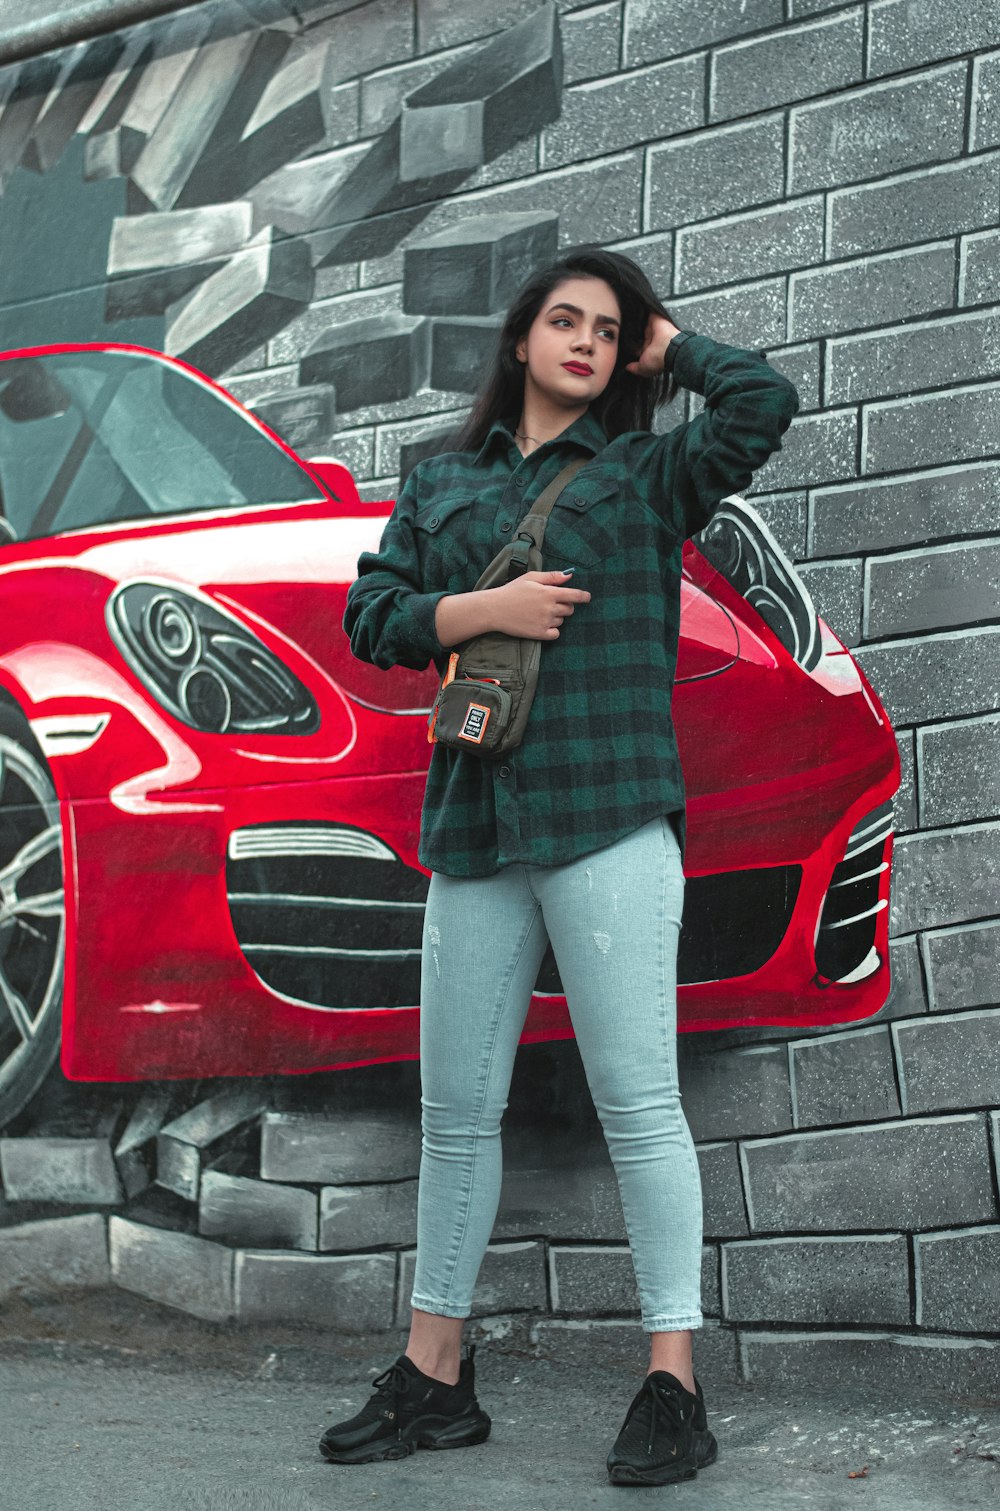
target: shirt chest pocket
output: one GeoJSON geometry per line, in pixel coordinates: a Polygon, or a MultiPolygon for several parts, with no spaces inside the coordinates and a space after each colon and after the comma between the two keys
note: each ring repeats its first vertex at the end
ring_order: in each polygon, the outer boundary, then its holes
{"type": "Polygon", "coordinates": [[[413,519],[414,535],[419,556],[424,591],[431,592],[447,588],[449,584],[466,566],[469,554],[469,531],[473,500],[470,494],[444,495],[421,507],[413,519]]]}
{"type": "Polygon", "coordinates": [[[572,566],[593,566],[615,555],[622,548],[622,490],[619,484],[609,479],[584,480],[582,476],[563,491],[550,512],[543,547],[546,570],[572,566]]]}

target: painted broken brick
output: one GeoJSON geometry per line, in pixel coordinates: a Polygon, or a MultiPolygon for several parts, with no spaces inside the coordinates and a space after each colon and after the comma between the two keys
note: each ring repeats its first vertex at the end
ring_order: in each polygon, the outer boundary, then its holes
{"type": "Polygon", "coordinates": [[[226,198],[226,185],[217,181],[219,148],[241,132],[265,86],[268,71],[277,65],[289,45],[289,39],[272,31],[217,37],[200,49],[138,159],[131,176],[150,202],[163,211],[179,203],[204,203],[226,198]],[[258,95],[251,96],[251,86],[257,85],[258,95]]]}
{"type": "Polygon", "coordinates": [[[42,1289],[106,1287],[110,1280],[106,1220],[102,1213],[93,1212],[31,1221],[0,1228],[0,1298],[5,1299],[21,1291],[37,1292],[42,1289]]]}
{"type": "MultiPolygon", "coordinates": [[[[284,78],[286,88],[291,84],[283,66],[292,48],[293,38],[277,30],[267,30],[259,33],[242,69],[237,85],[232,91],[212,133],[208,149],[197,162],[178,200],[179,205],[193,205],[211,203],[240,194],[245,186],[264,174],[269,166],[263,159],[258,165],[254,150],[243,143],[244,132],[262,100],[278,77],[284,78]]],[[[281,126],[277,126],[274,136],[258,145],[274,152],[276,144],[284,154],[283,161],[296,155],[297,150],[290,138],[281,141],[281,126]]],[[[290,129],[292,105],[284,126],[290,129]]]]}
{"type": "Polygon", "coordinates": [[[558,118],[561,104],[562,58],[558,13],[554,5],[546,5],[415,91],[404,102],[401,119],[400,179],[408,183],[448,170],[472,171],[501,154],[523,137],[558,118]]]}
{"type": "Polygon", "coordinates": [[[373,146],[331,197],[324,201],[323,212],[313,223],[323,228],[311,236],[314,260],[318,267],[388,255],[431,211],[435,199],[446,196],[461,184],[465,172],[452,172],[416,185],[402,186],[399,179],[399,124],[398,119],[373,146]]]}
{"type": "Polygon", "coordinates": [[[248,1082],[227,1088],[197,1104],[161,1128],[157,1136],[157,1184],[190,1201],[197,1201],[202,1171],[211,1159],[223,1152],[227,1140],[265,1111],[268,1101],[267,1087],[258,1083],[248,1082]]]}
{"type": "Polygon", "coordinates": [[[190,263],[148,274],[109,280],[105,292],[105,320],[109,322],[145,316],[161,315],[224,266],[224,258],[203,263],[190,263]]]}
{"type": "Polygon", "coordinates": [[[411,1179],[367,1184],[324,1186],[320,1191],[319,1249],[339,1251],[416,1244],[417,1180],[411,1179]]]}
{"type": "Polygon", "coordinates": [[[110,129],[119,121],[132,96],[144,69],[154,50],[143,32],[135,31],[128,37],[125,48],[117,63],[101,82],[101,86],[78,123],[77,132],[84,137],[110,129]]]}
{"type": "Polygon", "coordinates": [[[316,266],[386,255],[428,214],[434,200],[447,195],[470,174],[560,114],[561,60],[557,12],[548,6],[454,63],[407,98],[401,114],[330,193],[312,205],[312,222],[300,228],[318,232],[312,239],[316,266]],[[471,139],[469,121],[478,122],[471,139]]]}
{"type": "Polygon", "coordinates": [[[496,350],[502,319],[476,319],[457,316],[450,319],[437,318],[432,322],[430,383],[433,388],[445,391],[474,393],[478,390],[496,350]]]}
{"type": "Polygon", "coordinates": [[[399,181],[399,123],[398,119],[372,146],[330,197],[325,197],[312,222],[319,228],[311,237],[315,264],[320,266],[388,255],[434,208],[434,202],[457,189],[466,176],[465,170],[444,170],[436,177],[405,185],[399,181]]]}
{"type": "Polygon", "coordinates": [[[333,202],[340,187],[369,156],[370,146],[366,143],[331,150],[285,166],[249,188],[246,196],[254,208],[254,230],[268,223],[291,234],[307,231],[324,222],[328,205],[333,202]]]}
{"type": "Polygon", "coordinates": [[[36,1201],[69,1204],[112,1205],[121,1203],[125,1198],[112,1153],[112,1142],[123,1119],[123,1104],[119,1099],[105,1107],[78,1109],[70,1132],[65,1118],[56,1118],[46,1126],[45,1120],[22,1136],[0,1138],[0,1170],[6,1201],[36,1201]]]}
{"type": "Polygon", "coordinates": [[[86,139],[84,151],[84,179],[89,182],[116,177],[124,177],[130,172],[143,148],[145,139],[138,133],[119,124],[108,131],[94,134],[86,139]]]}
{"type": "Polygon", "coordinates": [[[109,245],[108,276],[121,276],[179,266],[186,261],[202,261],[232,254],[245,246],[251,237],[252,211],[248,203],[238,201],[209,207],[118,218],[114,221],[109,245]]]}
{"type": "Polygon", "coordinates": [[[125,44],[121,37],[111,36],[81,44],[70,53],[65,67],[46,100],[22,157],[22,165],[34,172],[45,173],[57,163],[90,105],[100,90],[108,73],[123,55],[125,44]]]}
{"type": "Polygon", "coordinates": [[[120,217],[114,221],[109,248],[105,315],[109,321],[143,315],[161,314],[222,266],[226,259],[249,241],[252,216],[251,206],[244,202],[209,207],[120,217]]]}
{"type": "Polygon", "coordinates": [[[129,88],[118,101],[114,124],[105,123],[105,129],[93,131],[87,138],[88,170],[85,176],[95,178],[130,174],[153,131],[168,108],[184,77],[199,52],[196,44],[208,30],[207,18],[198,18],[199,24],[196,33],[192,36],[192,18],[185,18],[184,39],[190,44],[184,49],[173,48],[174,28],[169,30],[155,53],[136,70],[129,88]]]}
{"type": "Polygon", "coordinates": [[[209,1321],[228,1321],[233,1315],[234,1252],[229,1248],[193,1234],[169,1231],[113,1214],[108,1221],[108,1240],[112,1279],[116,1285],[209,1321]]]}
{"type": "Polygon", "coordinates": [[[210,30],[210,13],[200,14],[187,12],[175,22],[158,31],[152,55],[140,73],[128,102],[120,116],[121,122],[146,138],[150,136],[171,102],[183,79],[195,60],[210,30]]]}
{"type": "Polygon", "coordinates": [[[182,357],[211,374],[227,370],[273,335],[311,300],[314,279],[307,248],[300,240],[275,240],[273,228],[265,228],[250,245],[202,283],[191,295],[168,309],[164,351],[182,357]]]}
{"type": "Polygon", "coordinates": [[[260,1173],[263,1180],[313,1184],[348,1184],[413,1179],[419,1174],[420,1150],[419,1111],[416,1115],[416,1137],[413,1113],[400,1110],[367,1112],[341,1108],[331,1111],[309,1113],[269,1110],[261,1120],[260,1173]]]}
{"type": "Polygon", "coordinates": [[[293,51],[267,86],[229,158],[227,172],[230,193],[235,194],[260,181],[276,169],[327,143],[331,130],[333,104],[331,90],[333,49],[328,45],[293,51]]]}
{"type": "Polygon", "coordinates": [[[59,66],[55,59],[45,58],[23,64],[16,76],[0,117],[0,192],[17,167],[43,107],[58,75],[59,66]]]}
{"type": "Polygon", "coordinates": [[[317,1245],[318,1198],[315,1192],[299,1187],[231,1173],[226,1168],[204,1170],[199,1195],[199,1233],[205,1237],[220,1239],[229,1244],[257,1248],[316,1250],[317,1245]]]}
{"type": "Polygon", "coordinates": [[[114,1159],[126,1196],[130,1199],[147,1188],[156,1177],[156,1140],[164,1124],[173,1118],[178,1110],[180,1092],[177,1083],[155,1084],[144,1086],[121,1137],[114,1148],[114,1159]]]}
{"type": "MultiPolygon", "coordinates": [[[[145,76],[147,69],[154,57],[154,44],[150,41],[135,58],[114,95],[87,139],[88,141],[114,136],[119,132],[145,76]]],[[[121,132],[130,142],[136,135],[135,128],[129,127],[121,132]]]]}
{"type": "Polygon", "coordinates": [[[246,406],[297,451],[304,453],[319,443],[326,444],[333,432],[335,420],[335,388],[330,384],[316,384],[309,387],[261,395],[246,406]]]}
{"type": "Polygon", "coordinates": [[[311,343],[300,365],[300,381],[304,384],[314,382],[331,382],[335,385],[340,409],[346,411],[409,397],[426,384],[429,371],[429,323],[423,319],[389,311],[383,315],[347,322],[330,328],[311,343]]]}
{"type": "Polygon", "coordinates": [[[433,235],[410,243],[404,251],[403,306],[405,312],[453,316],[486,315],[505,309],[527,275],[556,256],[558,240],[558,215],[548,210],[477,216],[457,223],[433,235]]]}

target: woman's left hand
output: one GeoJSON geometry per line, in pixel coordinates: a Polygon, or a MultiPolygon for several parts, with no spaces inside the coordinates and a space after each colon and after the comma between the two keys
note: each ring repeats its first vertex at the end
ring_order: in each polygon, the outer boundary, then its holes
{"type": "Polygon", "coordinates": [[[648,318],[642,346],[637,359],[624,365],[626,370],[640,377],[651,378],[662,373],[666,348],[672,338],[679,333],[679,328],[670,320],[652,312],[648,318]]]}

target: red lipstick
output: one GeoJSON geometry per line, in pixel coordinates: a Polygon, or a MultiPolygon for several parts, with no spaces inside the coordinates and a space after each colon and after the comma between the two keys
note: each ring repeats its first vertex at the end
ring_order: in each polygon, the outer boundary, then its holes
{"type": "Polygon", "coordinates": [[[592,375],[593,369],[586,363],[571,361],[562,364],[566,370],[582,375],[592,375]]]}

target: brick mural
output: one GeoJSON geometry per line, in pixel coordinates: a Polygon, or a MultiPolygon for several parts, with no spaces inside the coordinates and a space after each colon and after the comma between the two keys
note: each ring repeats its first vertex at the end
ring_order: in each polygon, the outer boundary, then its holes
{"type": "MultiPolygon", "coordinates": [[[[946,6],[931,0],[597,0],[205,1],[112,30],[34,48],[27,32],[0,71],[0,350],[53,341],[129,341],[186,359],[216,379],[305,456],[336,458],[352,470],[363,502],[391,499],[418,459],[440,448],[468,407],[509,297],[529,269],[575,241],[598,241],[639,261],[680,325],[759,350],[797,385],[802,407],[780,450],[755,477],[750,500],[885,704],[899,748],[903,782],[892,800],[891,996],[876,1016],[848,1026],[727,1028],[682,1036],[681,1082],[706,1192],[701,1359],[748,1380],[805,1378],[817,1371],[947,1379],[955,1389],[1000,1390],[1000,551],[995,507],[1000,478],[1000,14],[993,4],[946,6]]],[[[52,1075],[0,1136],[0,1294],[46,1285],[119,1285],[209,1320],[278,1318],[349,1328],[405,1326],[413,1264],[420,1106],[413,1061],[317,1076],[88,1086],[52,1075]]],[[[522,1046],[505,1131],[505,1190],[474,1306],[483,1330],[520,1320],[539,1346],[559,1328],[636,1326],[638,1303],[615,1178],[572,1041],[522,1046]]],[[[666,429],[698,411],[699,397],[686,393],[656,423],[666,429]]]]}

